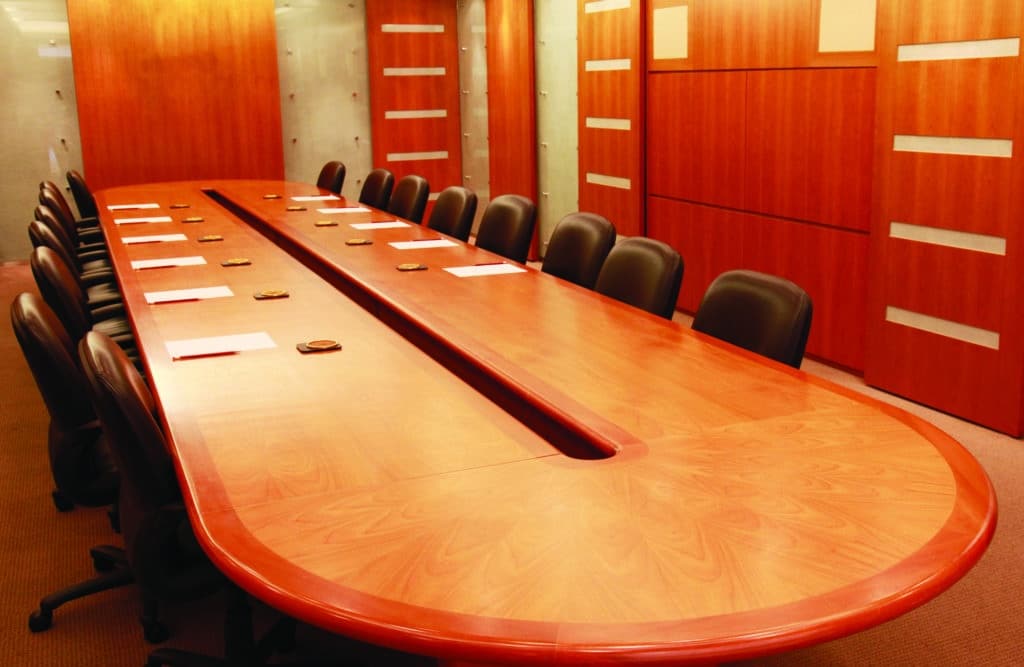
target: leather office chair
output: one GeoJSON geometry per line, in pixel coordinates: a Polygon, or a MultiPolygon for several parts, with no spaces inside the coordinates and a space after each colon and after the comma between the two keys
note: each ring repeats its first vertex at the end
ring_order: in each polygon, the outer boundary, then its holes
{"type": "Polygon", "coordinates": [[[86,306],[91,311],[107,305],[122,303],[122,297],[112,271],[104,269],[82,272],[80,264],[76,264],[77,258],[69,252],[65,244],[51,228],[37,220],[33,220],[29,225],[29,237],[33,247],[47,247],[56,252],[64,263],[71,268],[71,274],[80,288],[86,294],[86,306]]]}
{"type": "Polygon", "coordinates": [[[465,242],[469,237],[477,208],[478,200],[477,195],[469,189],[458,186],[451,186],[442,191],[435,202],[426,226],[434,230],[465,242]]]}
{"type": "Polygon", "coordinates": [[[98,216],[98,212],[95,201],[89,188],[82,174],[76,170],[70,170],[66,172],[66,177],[81,218],[94,218],[98,216]]]}
{"type": "Polygon", "coordinates": [[[46,226],[74,258],[73,265],[82,272],[97,270],[110,270],[109,253],[105,247],[84,247],[76,242],[69,233],[66,227],[58,218],[49,207],[40,205],[34,209],[34,220],[39,222],[46,226]]]}
{"type": "Polygon", "coordinates": [[[196,540],[187,515],[165,437],[157,420],[155,402],[145,383],[121,349],[103,334],[88,332],[79,345],[80,362],[113,456],[121,472],[120,501],[127,566],[139,587],[143,600],[142,624],[145,638],[151,642],[162,642],[169,634],[158,618],[159,604],[197,599],[226,587],[228,594],[225,627],[225,660],[169,648],[158,649],[149,654],[147,667],[233,665],[249,667],[263,664],[272,651],[292,642],[295,622],[286,618],[276,624],[258,643],[253,640],[251,613],[244,592],[234,586],[212,565],[196,540]]]}
{"type": "Polygon", "coordinates": [[[374,169],[368,175],[363,184],[358,201],[369,206],[386,211],[394,185],[394,175],[386,169],[374,169]]]}
{"type": "Polygon", "coordinates": [[[317,184],[319,188],[325,189],[340,195],[346,175],[346,167],[341,161],[329,161],[323,166],[318,177],[317,184]]]}
{"type": "Polygon", "coordinates": [[[390,198],[387,209],[389,213],[417,224],[421,223],[430,191],[429,185],[426,179],[417,175],[406,175],[396,184],[390,198]]]}
{"type": "Polygon", "coordinates": [[[530,199],[519,195],[502,195],[492,200],[484,211],[476,238],[476,246],[490,251],[523,264],[527,259],[536,219],[536,207],[530,199]]]}
{"type": "Polygon", "coordinates": [[[57,510],[68,511],[76,505],[97,506],[115,504],[118,487],[118,476],[89,397],[86,381],[78,366],[75,346],[54,313],[37,294],[22,292],[11,304],[10,312],[12,327],[49,413],[48,446],[49,462],[55,485],[52,497],[57,510]]]}
{"type": "Polygon", "coordinates": [[[614,226],[605,218],[597,214],[578,212],[563,217],[552,233],[542,265],[542,271],[592,290],[608,253],[615,244],[616,234],[614,226]]]}
{"type": "Polygon", "coordinates": [[[598,292],[670,320],[675,309],[684,269],[683,260],[677,252],[665,243],[645,237],[633,237],[622,240],[611,249],[598,276],[594,289],[598,292]]]}
{"type": "Polygon", "coordinates": [[[40,182],[40,191],[46,190],[50,191],[57,201],[63,213],[70,219],[74,220],[76,226],[80,229],[87,231],[92,231],[99,226],[99,222],[98,217],[76,218],[64,194],[59,187],[53,182],[49,180],[40,182]]]}
{"type": "Polygon", "coordinates": [[[30,267],[42,297],[64,326],[72,341],[77,342],[90,330],[94,329],[108,335],[128,351],[135,353],[134,337],[124,315],[123,306],[117,304],[89,310],[85,296],[68,267],[53,250],[44,246],[33,249],[30,260],[30,267]]]}
{"type": "Polygon", "coordinates": [[[693,329],[796,368],[801,365],[813,315],[812,301],[805,291],[793,282],[776,276],[748,270],[735,270],[722,273],[709,286],[695,315],[692,325],[693,329]]]}
{"type": "Polygon", "coordinates": [[[50,210],[65,229],[76,247],[81,246],[85,249],[106,249],[106,241],[96,222],[90,226],[83,226],[80,221],[76,221],[63,197],[59,192],[48,187],[41,187],[38,197],[39,205],[50,210]]]}

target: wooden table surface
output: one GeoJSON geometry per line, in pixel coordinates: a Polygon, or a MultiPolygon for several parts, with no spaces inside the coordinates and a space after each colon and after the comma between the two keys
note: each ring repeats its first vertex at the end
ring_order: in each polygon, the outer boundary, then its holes
{"type": "Polygon", "coordinates": [[[294,202],[290,196],[319,194],[315,186],[284,182],[212,181],[115,188],[98,193],[104,228],[170,439],[196,534],[213,560],[244,589],[297,618],[355,638],[445,659],[538,664],[688,664],[741,659],[828,640],[883,622],[932,598],[960,578],[981,556],[996,526],[996,499],[983,469],[957,442],[916,417],[811,376],[765,360],[534,270],[506,275],[458,279],[441,268],[501,260],[471,246],[396,250],[388,242],[440,236],[422,226],[357,232],[349,223],[393,219],[380,212],[325,215],[315,209],[346,202],[294,202]],[[277,347],[222,356],[171,361],[165,340],[267,331],[277,347]],[[231,297],[148,306],[144,291],[229,285],[231,297]],[[204,255],[206,265],[132,271],[129,260],[204,255]],[[124,246],[121,235],[185,233],[187,241],[124,246]],[[294,344],[316,338],[338,339],[343,350],[302,356],[294,344]],[[114,225],[113,218],[171,214],[173,222],[114,225]],[[109,213],[106,205],[157,202],[161,208],[109,213]],[[254,291],[287,288],[288,299],[256,301],[254,291]],[[396,272],[403,262],[425,262],[427,271],[396,272]],[[251,266],[221,267],[222,259],[251,258],[251,266]],[[202,234],[222,234],[222,242],[197,243],[202,234]],[[348,246],[352,237],[369,238],[373,245],[348,246]]]}

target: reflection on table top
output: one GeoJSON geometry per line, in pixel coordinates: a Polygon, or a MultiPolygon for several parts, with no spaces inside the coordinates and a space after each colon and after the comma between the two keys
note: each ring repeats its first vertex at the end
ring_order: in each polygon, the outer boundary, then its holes
{"type": "Polygon", "coordinates": [[[322,213],[317,208],[355,206],[350,201],[295,202],[292,196],[321,194],[314,186],[286,182],[226,181],[131,186],[97,194],[113,256],[168,430],[198,536],[215,562],[248,591],[302,620],[364,640],[444,658],[502,662],[649,663],[677,664],[748,657],[842,636],[903,613],[949,587],[979,559],[994,530],[996,505],[982,468],[956,442],[918,418],[780,365],[774,364],[537,271],[464,278],[440,269],[501,261],[468,245],[398,249],[390,243],[440,236],[418,225],[355,229],[351,225],[395,219],[379,211],[322,213]],[[266,331],[277,347],[172,361],[166,341],[266,331]],[[173,222],[115,225],[108,204],[155,202],[173,222]],[[233,297],[148,305],[144,292],[223,285],[233,297]],[[196,255],[207,264],[132,271],[130,261],[196,255]],[[294,344],[324,337],[342,342],[342,351],[303,355],[294,344]],[[186,241],[125,245],[122,235],[184,233],[186,241]],[[290,297],[256,301],[254,292],[284,288],[290,297]],[[397,272],[400,263],[426,263],[426,271],[397,272]],[[229,258],[248,258],[249,266],[220,266],[229,258]],[[234,214],[203,192],[213,190],[234,214]],[[373,244],[346,245],[357,236],[373,244]],[[198,242],[211,233],[223,241],[198,242]]]}

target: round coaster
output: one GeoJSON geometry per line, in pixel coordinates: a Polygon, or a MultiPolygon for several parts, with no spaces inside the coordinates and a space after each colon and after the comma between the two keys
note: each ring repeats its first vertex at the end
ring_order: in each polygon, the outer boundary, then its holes
{"type": "Polygon", "coordinates": [[[288,295],[288,291],[281,289],[268,289],[257,292],[258,296],[265,298],[278,298],[283,297],[288,295]]]}
{"type": "Polygon", "coordinates": [[[329,339],[320,339],[316,340],[308,341],[304,344],[310,349],[315,350],[326,350],[335,348],[340,345],[337,341],[329,339]]]}
{"type": "Polygon", "coordinates": [[[345,241],[346,245],[354,246],[365,245],[369,245],[373,243],[370,239],[362,238],[352,238],[345,241]]]}

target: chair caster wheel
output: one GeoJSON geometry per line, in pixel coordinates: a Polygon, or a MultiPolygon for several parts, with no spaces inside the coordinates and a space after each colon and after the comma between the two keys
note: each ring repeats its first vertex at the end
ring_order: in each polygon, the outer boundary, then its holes
{"type": "Polygon", "coordinates": [[[59,490],[54,490],[51,494],[52,500],[57,510],[61,512],[67,512],[73,510],[75,505],[70,498],[59,490]]]}
{"type": "Polygon", "coordinates": [[[162,624],[158,622],[143,623],[144,638],[147,642],[153,644],[158,644],[164,642],[169,638],[170,634],[166,627],[162,624]]]}
{"type": "Polygon", "coordinates": [[[107,573],[116,569],[116,564],[109,559],[103,556],[94,555],[92,557],[94,570],[98,573],[107,573]]]}
{"type": "Polygon", "coordinates": [[[30,615],[28,624],[30,631],[36,633],[44,631],[48,629],[52,626],[52,612],[44,610],[36,610],[30,615]]]}

